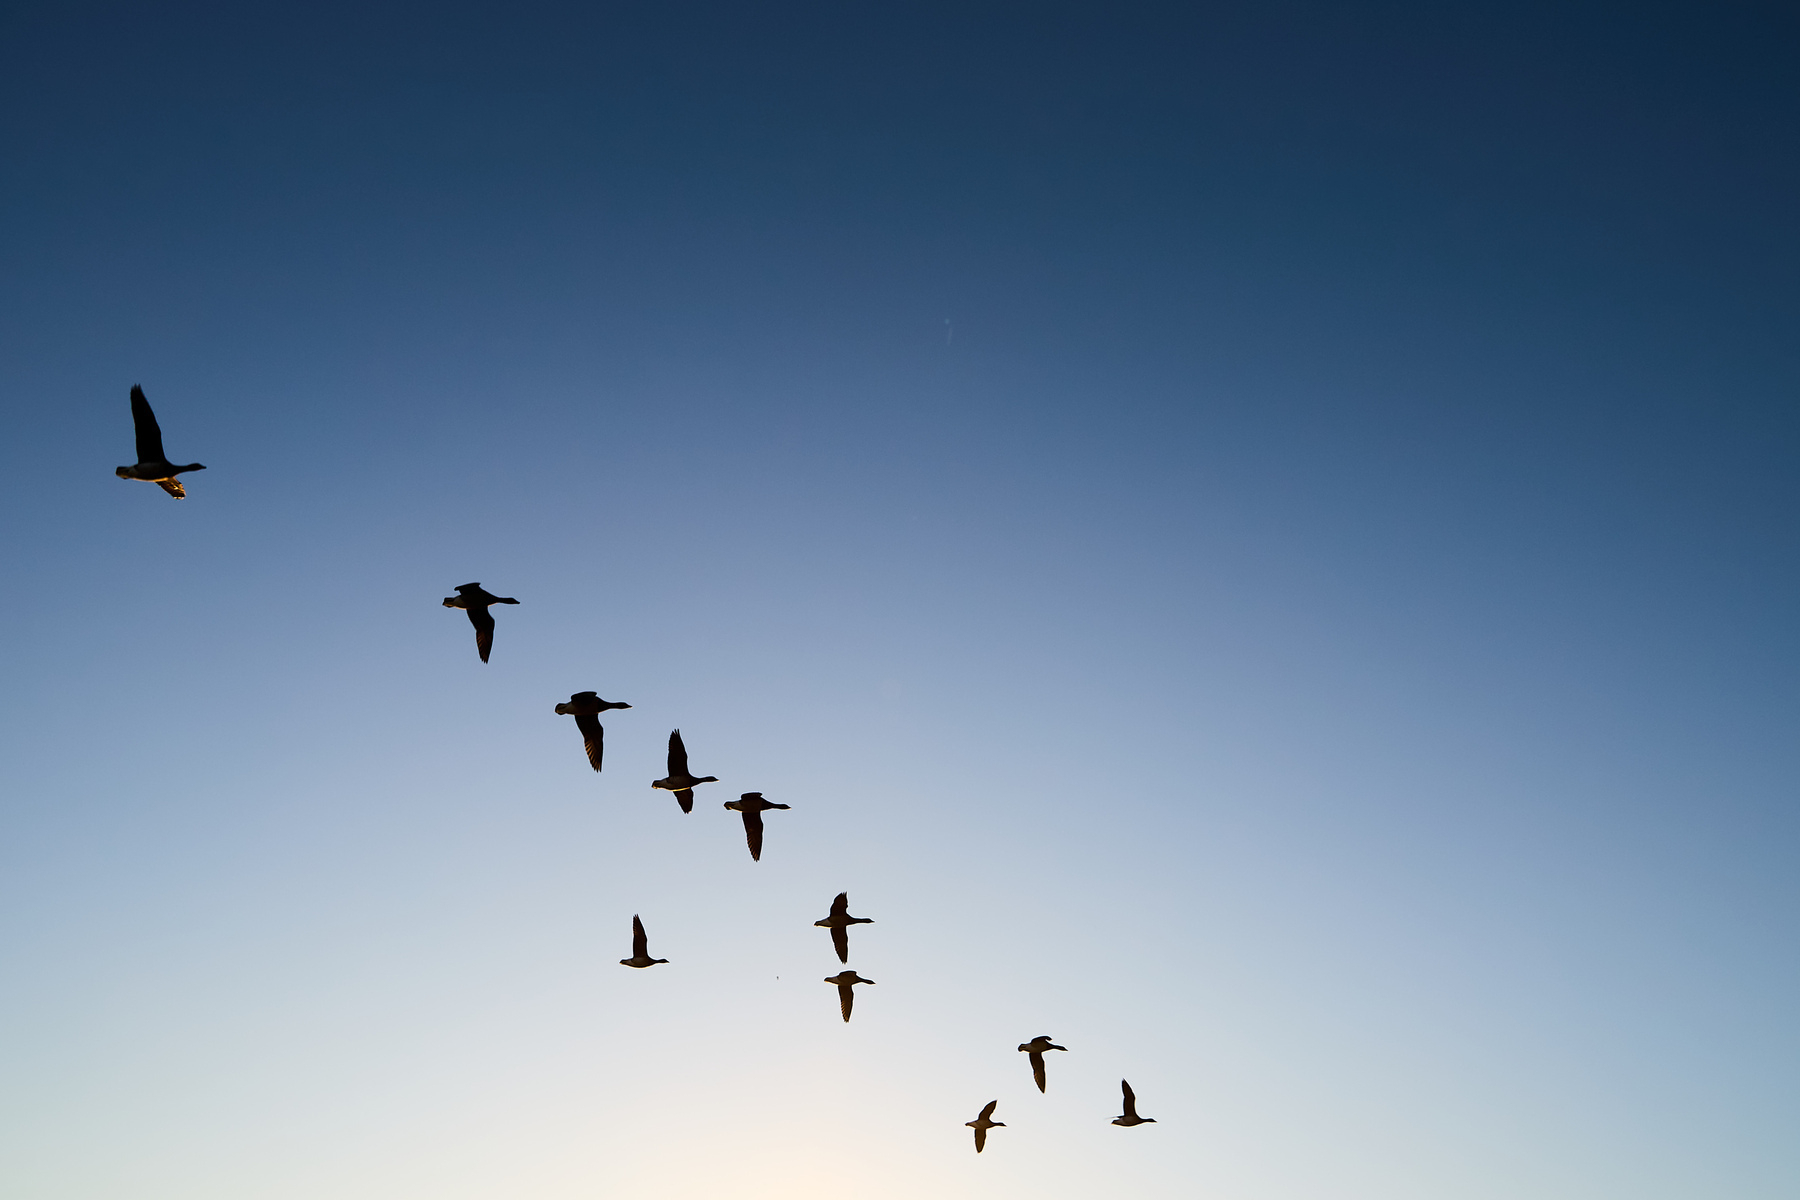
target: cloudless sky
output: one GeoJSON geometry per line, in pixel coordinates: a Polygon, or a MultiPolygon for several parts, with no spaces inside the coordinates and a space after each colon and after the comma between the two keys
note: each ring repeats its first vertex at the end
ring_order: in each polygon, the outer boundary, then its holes
{"type": "Polygon", "coordinates": [[[1800,24],[1787,6],[1671,4],[702,4],[11,5],[0,16],[0,391],[7,433],[0,836],[0,1193],[17,1200],[853,1200],[1140,1197],[1150,1200],[1786,1200],[1800,1191],[1797,747],[1800,24]],[[172,460],[205,462],[181,503],[111,472],[132,459],[131,384],[156,406],[172,460]],[[587,688],[636,707],[609,716],[606,772],[593,776],[558,701],[587,688]],[[847,1026],[823,977],[841,969],[816,921],[848,889],[859,1001],[847,1026]],[[442,597],[471,579],[507,597],[489,665],[442,597]],[[649,784],[678,725],[707,784],[689,816],[649,784]],[[754,789],[779,802],[758,864],[723,801],[754,789]],[[1043,1032],[1065,1045],[1040,1096],[1015,1045],[1043,1032]],[[623,970],[634,912],[668,966],[623,970]],[[1001,1122],[979,1159],[962,1124],[997,1097],[1001,1122]],[[1158,1124],[1115,1129],[1122,1075],[1158,1124]]]}

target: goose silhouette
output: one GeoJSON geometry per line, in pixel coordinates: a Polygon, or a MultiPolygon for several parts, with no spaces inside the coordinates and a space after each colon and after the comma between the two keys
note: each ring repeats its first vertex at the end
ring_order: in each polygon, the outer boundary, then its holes
{"type": "Polygon", "coordinates": [[[115,474],[122,479],[154,482],[173,498],[185,498],[185,489],[176,477],[180,474],[207,469],[201,464],[176,465],[169,462],[163,447],[162,435],[153,411],[139,385],[133,385],[130,394],[138,461],[134,465],[117,467],[115,474]]]}
{"type": "Polygon", "coordinates": [[[667,764],[668,776],[651,783],[652,788],[673,792],[684,813],[691,813],[693,801],[693,788],[701,783],[717,781],[717,777],[695,777],[690,774],[687,753],[679,728],[671,733],[668,745],[667,764]]]}
{"type": "Polygon", "coordinates": [[[833,945],[841,963],[847,963],[847,929],[850,925],[858,923],[872,923],[871,919],[851,917],[847,911],[847,893],[839,893],[832,903],[830,913],[827,918],[814,922],[815,926],[824,927],[830,930],[833,945]]]}
{"type": "Polygon", "coordinates": [[[987,1136],[987,1131],[992,1128],[1005,1127],[1005,1123],[991,1121],[991,1116],[997,1105],[997,1099],[984,1106],[976,1120],[964,1124],[974,1129],[974,1141],[975,1149],[978,1154],[984,1150],[987,1136]]]}
{"type": "Polygon", "coordinates": [[[653,965],[665,963],[669,960],[649,957],[647,949],[647,937],[639,915],[634,915],[632,922],[633,931],[632,948],[633,952],[632,957],[620,960],[620,964],[635,968],[646,968],[653,965]]]}
{"type": "Polygon", "coordinates": [[[1040,1093],[1045,1093],[1046,1087],[1044,1053],[1050,1050],[1066,1051],[1065,1047],[1051,1043],[1049,1035],[1039,1035],[1026,1044],[1019,1045],[1017,1050],[1028,1054],[1035,1082],[1040,1093]]]}
{"type": "Polygon", "coordinates": [[[753,861],[759,861],[763,843],[764,830],[762,812],[772,809],[788,810],[792,806],[769,802],[758,792],[744,793],[738,801],[725,802],[724,808],[738,810],[742,815],[746,839],[753,861]]]}
{"type": "Polygon", "coordinates": [[[1137,1112],[1135,1095],[1128,1081],[1121,1080],[1124,1113],[1110,1122],[1115,1125],[1128,1127],[1146,1123],[1156,1123],[1154,1118],[1140,1117],[1137,1112]]]}
{"type": "Polygon", "coordinates": [[[464,609],[475,630],[478,653],[484,663],[488,662],[496,623],[488,610],[493,603],[515,605],[520,602],[515,599],[495,596],[485,591],[478,582],[456,586],[457,596],[444,598],[443,607],[464,609]]]}
{"type": "Polygon", "coordinates": [[[630,709],[632,704],[605,701],[592,691],[573,693],[568,703],[559,703],[554,707],[557,715],[574,715],[578,730],[583,736],[584,749],[593,771],[600,772],[602,768],[604,730],[598,719],[599,715],[610,709],[630,709]]]}
{"type": "Polygon", "coordinates": [[[846,970],[833,977],[826,977],[824,981],[837,986],[840,998],[840,1007],[842,1018],[845,1023],[850,1022],[854,1001],[853,986],[857,984],[874,984],[875,981],[862,978],[852,970],[846,970]]]}

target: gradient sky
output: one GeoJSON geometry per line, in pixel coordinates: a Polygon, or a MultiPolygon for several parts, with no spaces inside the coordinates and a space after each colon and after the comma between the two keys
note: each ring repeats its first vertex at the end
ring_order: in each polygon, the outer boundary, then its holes
{"type": "Polygon", "coordinates": [[[11,1200],[1092,1200],[1787,1200],[1800,1193],[1796,767],[1800,341],[1800,24],[1779,5],[1516,3],[348,5],[25,3],[0,13],[0,378],[10,453],[3,537],[9,634],[0,652],[0,1191],[11,1200]],[[130,384],[146,387],[175,460],[205,462],[183,503],[111,473],[131,459],[130,384]],[[843,888],[861,916],[850,965],[877,982],[839,1022],[821,916],[843,888]],[[557,701],[589,687],[637,706],[608,720],[608,770],[595,778],[557,701]],[[689,817],[647,786],[677,725],[709,785],[689,817]],[[489,666],[443,595],[473,579],[508,596],[489,666]],[[751,789],[782,802],[757,865],[721,802],[751,789]],[[1014,1045],[1041,1032],[1067,1046],[1040,1097],[1014,1045]],[[633,912],[670,966],[623,970],[633,912]],[[962,1123],[996,1097],[1003,1128],[977,1159],[962,1123]],[[1158,1125],[1114,1129],[1122,1075],[1158,1125]]]}

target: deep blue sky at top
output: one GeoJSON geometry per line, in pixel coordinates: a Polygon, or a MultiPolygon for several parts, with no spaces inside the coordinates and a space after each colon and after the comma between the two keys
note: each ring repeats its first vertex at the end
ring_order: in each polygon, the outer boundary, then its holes
{"type": "Polygon", "coordinates": [[[624,329],[766,346],[811,336],[894,338],[899,322],[957,322],[963,335],[1025,345],[1047,375],[1089,371],[1140,413],[1185,402],[1170,380],[1203,357],[1210,377],[1382,395],[1352,414],[1291,414],[1322,436],[1451,439],[1451,477],[1518,448],[1558,469],[1655,474],[1630,480],[1650,500],[1704,477],[1679,503],[1751,509],[1759,469],[1713,469],[1786,433],[1777,401],[1791,385],[1795,92],[1784,68],[1793,30],[1776,6],[1078,5],[884,7],[680,5],[628,7],[81,8],[13,6],[6,27],[6,190],[13,360],[28,369],[91,323],[126,313],[147,344],[179,337],[200,321],[228,347],[294,331],[292,370],[305,370],[304,334],[343,330],[454,354],[486,339],[624,329]],[[1455,362],[1506,398],[1449,412],[1409,407],[1455,362]]]}
{"type": "MultiPolygon", "coordinates": [[[[1165,511],[1240,495],[1304,531],[1308,556],[1341,554],[1353,582],[1429,548],[1438,587],[1531,608],[1538,566],[1609,612],[1581,634],[1669,639],[1663,629],[1733,647],[1754,685],[1785,691],[1754,664],[1789,653],[1796,243],[1792,17],[1778,6],[1424,5],[372,6],[271,11],[230,7],[12,6],[4,27],[7,398],[32,471],[65,472],[65,446],[117,423],[111,408],[71,409],[71,396],[180,368],[230,392],[259,376],[268,403],[241,417],[325,474],[390,458],[512,446],[501,411],[554,426],[557,405],[533,399],[536,373],[559,370],[617,378],[715,364],[757,399],[671,407],[646,425],[697,447],[746,440],[779,452],[767,472],[881,469],[884,447],[922,447],[974,474],[1086,472],[1098,490],[1165,511]],[[985,358],[981,400],[942,385],[909,354],[948,335],[985,358]],[[332,411],[320,389],[359,366],[395,399],[332,411]],[[910,395],[905,405],[845,406],[820,395],[882,376],[910,395]]],[[[455,490],[481,465],[447,461],[438,485],[455,490]]]]}
{"type": "MultiPolygon", "coordinates": [[[[138,1043],[128,1016],[78,1015],[60,954],[90,944],[108,979],[133,959],[121,912],[191,934],[199,966],[166,965],[173,1006],[255,985],[254,944],[305,962],[316,888],[294,884],[291,933],[217,934],[170,897],[191,885],[214,913],[256,894],[222,862],[293,880],[364,835],[346,942],[430,892],[431,820],[533,842],[491,892],[522,944],[540,915],[523,900],[571,822],[640,819],[583,774],[546,706],[577,686],[630,687],[644,724],[612,727],[632,772],[672,722],[703,730],[731,771],[766,770],[772,797],[832,752],[858,787],[796,804],[788,835],[826,859],[852,843],[895,898],[978,885],[1064,920],[945,954],[968,968],[1101,945],[1107,902],[1141,915],[1147,1013],[1254,1011],[1207,922],[1296,963],[1366,963],[1390,927],[1409,982],[1467,950],[1479,982],[1417,1023],[1459,1048],[1487,1045],[1479,1005],[1602,1015],[1526,1041],[1549,1064],[1576,1062],[1612,1028],[1651,1088],[1596,1050],[1594,1113],[1630,1112],[1655,1154],[1575,1139],[1695,1197],[1658,1153],[1735,1163],[1777,1196],[1791,1038],[1800,342],[1800,22],[1788,6],[1672,4],[674,4],[28,5],[0,12],[0,388],[11,454],[1,537],[15,595],[6,665],[8,939],[31,985],[5,999],[14,1028],[49,1028],[31,1068],[60,1079],[55,1047],[138,1043]],[[173,458],[206,461],[183,506],[110,473],[131,451],[125,393],[137,381],[159,409],[173,458]],[[529,602],[504,614],[493,669],[470,675],[467,631],[435,601],[471,578],[529,602]],[[878,818],[884,803],[968,821],[966,845],[878,818]],[[1406,923],[1437,903],[1472,932],[1453,953],[1406,923]],[[1392,919],[1334,919],[1393,881],[1392,919]],[[1295,900],[1289,924],[1246,901],[1261,881],[1295,900]],[[269,851],[234,820],[303,828],[269,851]],[[1669,1135],[1704,1116],[1717,1142],[1669,1135]]],[[[1326,1024],[1341,995],[1296,967],[1279,993],[1326,1024]]],[[[560,910],[596,922],[641,901],[623,885],[560,910]]],[[[131,1194],[212,1197],[179,1167],[131,1194]]],[[[1397,1150],[1344,1195],[1393,1196],[1397,1150]]],[[[1145,1195],[1186,1195],[1191,1161],[1174,1155],[1145,1195]]],[[[1168,1106],[1205,1094],[1168,1065],[1168,1106]]],[[[281,1029],[280,997],[241,1008],[281,1029]]],[[[100,1066],[69,1076],[117,1100],[100,1066]]],[[[1079,961],[1067,987],[1115,984],[1079,961]]],[[[46,1197],[62,1167],[33,1150],[46,1197]]],[[[121,1195],[126,1175],[68,1195],[121,1195]]]]}

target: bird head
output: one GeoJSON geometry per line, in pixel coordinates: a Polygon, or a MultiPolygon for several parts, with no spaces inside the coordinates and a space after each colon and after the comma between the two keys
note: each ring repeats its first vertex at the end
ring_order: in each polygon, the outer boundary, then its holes
{"type": "Polygon", "coordinates": [[[121,466],[116,468],[115,474],[121,478],[131,478],[131,469],[125,466],[121,466]]]}

